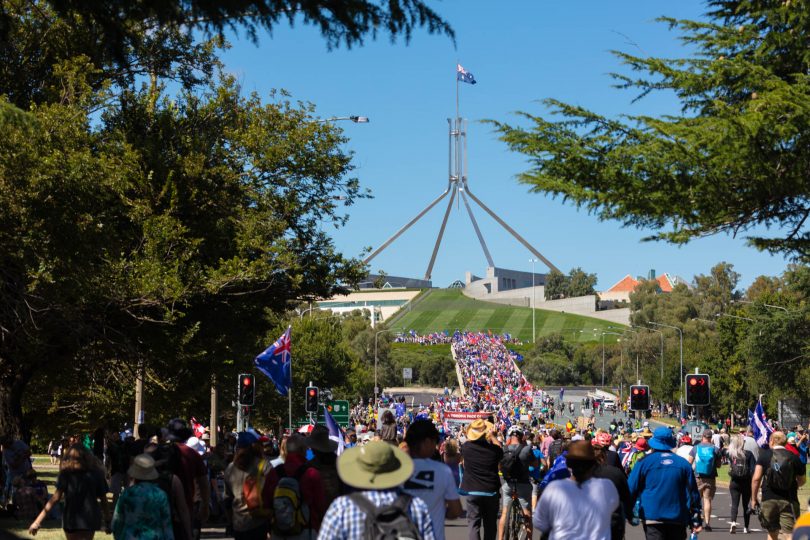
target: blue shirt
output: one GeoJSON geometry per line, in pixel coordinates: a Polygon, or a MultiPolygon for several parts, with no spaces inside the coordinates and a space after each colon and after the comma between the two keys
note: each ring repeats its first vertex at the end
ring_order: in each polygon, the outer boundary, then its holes
{"type": "Polygon", "coordinates": [[[637,462],[628,479],[628,484],[632,501],[640,500],[639,516],[643,520],[648,520],[688,525],[693,512],[700,512],[701,501],[692,469],[688,461],[672,452],[654,451],[643,459],[637,462]]]}
{"type": "Polygon", "coordinates": [[[807,441],[804,441],[798,445],[799,453],[799,457],[802,463],[805,465],[807,464],[807,458],[808,454],[809,446],[807,441]]]}

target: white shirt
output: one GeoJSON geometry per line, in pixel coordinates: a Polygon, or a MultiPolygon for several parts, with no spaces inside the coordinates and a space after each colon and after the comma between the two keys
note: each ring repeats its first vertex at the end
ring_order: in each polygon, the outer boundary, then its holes
{"type": "Polygon", "coordinates": [[[694,446],[689,444],[684,444],[675,451],[676,455],[688,460],[690,459],[690,454],[694,446]]]}
{"type": "Polygon", "coordinates": [[[550,483],[543,493],[537,505],[533,520],[534,526],[541,531],[550,531],[549,540],[611,540],[610,520],[612,512],[619,506],[619,496],[615,487],[609,479],[592,478],[578,486],[572,479],[557,480],[550,483]]]}
{"type": "Polygon", "coordinates": [[[412,496],[422,499],[428,506],[436,540],[444,540],[444,528],[446,509],[445,500],[458,500],[459,496],[451,470],[446,464],[431,459],[413,458],[414,470],[411,477],[403,487],[405,492],[412,496]]]}

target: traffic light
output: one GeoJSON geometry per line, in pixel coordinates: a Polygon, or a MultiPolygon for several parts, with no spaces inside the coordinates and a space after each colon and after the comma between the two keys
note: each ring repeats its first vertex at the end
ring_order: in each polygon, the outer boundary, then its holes
{"type": "Polygon", "coordinates": [[[692,406],[708,406],[710,403],[710,376],[707,374],[691,374],[686,376],[686,404],[692,406]]]}
{"type": "Polygon", "coordinates": [[[255,382],[254,375],[250,374],[239,374],[239,385],[238,400],[240,405],[245,405],[250,406],[254,405],[255,397],[255,382]]]}
{"type": "Polygon", "coordinates": [[[630,388],[630,409],[634,411],[645,411],[650,409],[650,398],[649,387],[646,385],[632,385],[630,388]]]}
{"type": "Polygon", "coordinates": [[[319,409],[319,387],[310,386],[306,388],[305,410],[309,413],[317,413],[319,409]]]}

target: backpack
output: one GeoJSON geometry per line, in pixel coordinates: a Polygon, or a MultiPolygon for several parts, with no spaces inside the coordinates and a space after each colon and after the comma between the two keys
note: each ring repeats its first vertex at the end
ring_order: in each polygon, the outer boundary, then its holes
{"type": "Polygon", "coordinates": [[[710,444],[700,444],[695,447],[695,474],[702,476],[712,476],[715,471],[715,446],[710,444]]]}
{"type": "Polygon", "coordinates": [[[256,469],[251,471],[245,479],[242,488],[242,496],[249,514],[255,518],[269,518],[272,514],[272,493],[268,493],[265,468],[267,463],[266,459],[261,459],[256,469]]]}
{"type": "Polygon", "coordinates": [[[770,489],[780,492],[789,492],[794,488],[795,472],[793,466],[792,454],[788,451],[783,449],[774,449],[770,465],[766,474],[766,480],[770,489]]]}
{"type": "Polygon", "coordinates": [[[733,478],[747,478],[750,474],[747,456],[740,458],[732,456],[730,462],[729,475],[733,478]]]}
{"type": "Polygon", "coordinates": [[[349,496],[351,501],[365,514],[365,524],[362,539],[367,540],[421,540],[421,535],[408,512],[412,497],[406,494],[400,494],[392,504],[381,507],[377,507],[360,493],[355,493],[349,496]]]}
{"type": "Polygon", "coordinates": [[[519,457],[520,453],[523,449],[525,445],[521,444],[519,445],[515,445],[506,449],[500,462],[500,467],[504,478],[509,479],[518,478],[521,474],[523,467],[523,465],[519,457]]]}
{"type": "Polygon", "coordinates": [[[556,439],[550,444],[548,451],[548,455],[550,463],[553,463],[556,458],[562,454],[563,444],[563,439],[556,439]]]}
{"type": "Polygon", "coordinates": [[[272,497],[273,533],[282,536],[296,536],[309,527],[310,514],[308,506],[304,503],[300,489],[300,480],[309,465],[305,463],[295,472],[294,476],[287,476],[283,464],[276,467],[275,470],[279,478],[272,497]]]}

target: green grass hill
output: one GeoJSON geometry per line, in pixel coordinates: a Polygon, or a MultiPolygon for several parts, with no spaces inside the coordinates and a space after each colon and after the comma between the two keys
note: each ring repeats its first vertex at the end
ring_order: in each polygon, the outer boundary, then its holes
{"type": "MultiPolygon", "coordinates": [[[[532,336],[532,310],[527,307],[517,307],[476,300],[464,296],[460,289],[433,289],[418,299],[412,307],[404,306],[404,312],[396,314],[389,326],[394,330],[408,331],[413,330],[420,334],[446,330],[451,333],[456,330],[505,332],[529,342],[532,336]]],[[[561,333],[569,340],[582,342],[599,340],[601,331],[621,325],[594,318],[571,314],[537,309],[535,315],[536,334],[538,337],[554,333],[561,333]]]]}

